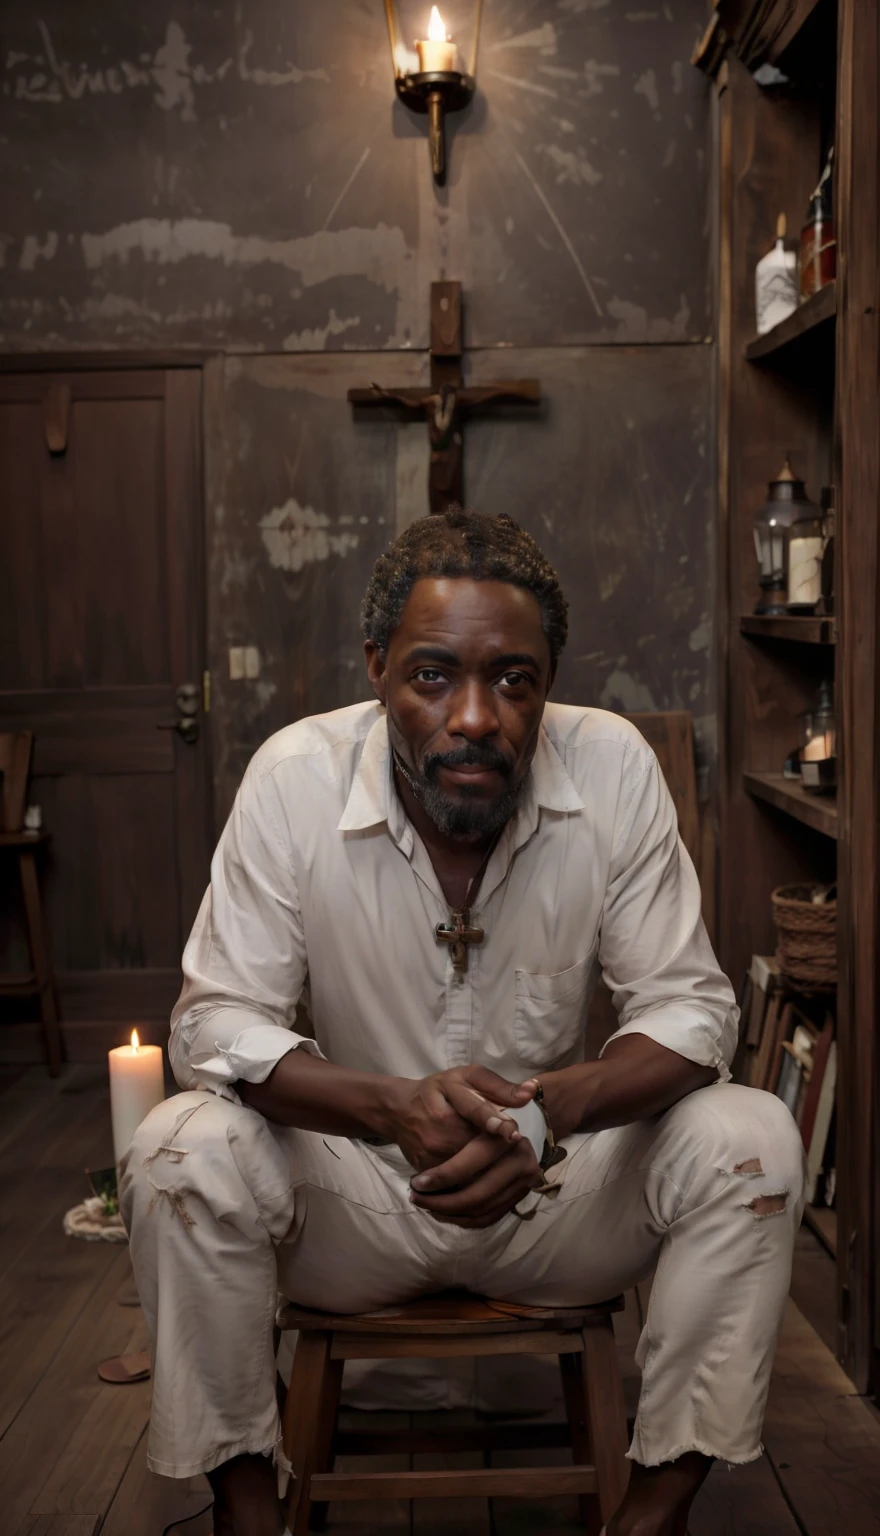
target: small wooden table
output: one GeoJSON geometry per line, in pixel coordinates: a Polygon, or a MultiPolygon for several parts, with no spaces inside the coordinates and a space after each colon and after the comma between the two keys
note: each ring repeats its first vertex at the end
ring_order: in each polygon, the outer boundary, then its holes
{"type": "Polygon", "coordinates": [[[37,862],[37,851],[45,849],[51,839],[48,832],[0,832],[0,854],[16,858],[32,969],[26,973],[0,976],[0,996],[38,997],[49,1072],[54,1077],[59,1075],[62,1059],[62,1041],[48,931],[40,889],[37,862]]]}

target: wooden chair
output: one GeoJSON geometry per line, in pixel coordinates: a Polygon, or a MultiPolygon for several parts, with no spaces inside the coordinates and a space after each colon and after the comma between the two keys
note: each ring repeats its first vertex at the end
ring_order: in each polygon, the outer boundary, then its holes
{"type": "Polygon", "coordinates": [[[449,1292],[365,1315],[335,1316],[282,1303],[277,1313],[277,1327],[299,1331],[283,1419],[283,1446],[294,1471],[288,1506],[288,1526],[293,1536],[324,1527],[328,1501],[498,1496],[539,1498],[576,1493],[587,1530],[595,1536],[622,1500],[628,1480],[627,1431],[622,1385],[614,1340],[612,1314],[623,1309],[623,1298],[572,1309],[537,1308],[449,1292]],[[345,1359],[484,1356],[516,1353],[555,1354],[559,1359],[569,1426],[493,1426],[392,1434],[339,1432],[336,1421],[345,1359]],[[527,1448],[571,1444],[574,1466],[397,1472],[337,1472],[332,1469],[336,1454],[438,1453],[527,1448]]]}
{"type": "Polygon", "coordinates": [[[0,734],[0,854],[16,859],[32,968],[30,972],[22,975],[0,976],[0,996],[38,996],[49,1071],[53,1077],[59,1074],[62,1057],[62,1044],[48,931],[40,890],[36,858],[37,850],[48,845],[51,836],[44,831],[32,832],[24,829],[24,817],[34,735],[27,730],[0,734]]]}

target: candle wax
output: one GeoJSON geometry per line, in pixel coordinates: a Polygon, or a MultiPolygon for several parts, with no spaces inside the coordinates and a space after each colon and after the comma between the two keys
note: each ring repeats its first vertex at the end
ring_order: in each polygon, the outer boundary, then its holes
{"type": "Polygon", "coordinates": [[[456,45],[451,40],[439,41],[429,40],[416,41],[416,47],[419,58],[420,71],[424,73],[450,72],[455,70],[456,45]]]}
{"type": "Polygon", "coordinates": [[[131,1045],[114,1048],[108,1053],[110,1077],[111,1113],[115,1161],[117,1165],[128,1147],[137,1128],[150,1111],[165,1098],[162,1047],[153,1045],[142,1045],[136,1050],[131,1045]]]}

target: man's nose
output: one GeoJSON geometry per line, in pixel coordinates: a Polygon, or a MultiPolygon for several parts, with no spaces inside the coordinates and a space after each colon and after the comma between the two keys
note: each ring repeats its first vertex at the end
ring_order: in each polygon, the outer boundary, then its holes
{"type": "Polygon", "coordinates": [[[452,712],[447,722],[447,731],[450,736],[461,736],[470,741],[477,741],[498,733],[499,723],[495,699],[492,689],[476,680],[461,683],[455,692],[452,712]]]}

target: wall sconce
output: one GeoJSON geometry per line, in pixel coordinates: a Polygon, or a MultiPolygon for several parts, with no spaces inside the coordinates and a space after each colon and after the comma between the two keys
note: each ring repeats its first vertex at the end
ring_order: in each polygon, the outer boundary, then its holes
{"type": "Polygon", "coordinates": [[[446,112],[462,109],[472,99],[476,86],[475,78],[482,8],[482,0],[443,0],[443,16],[436,5],[429,8],[425,0],[385,0],[396,95],[411,110],[428,115],[430,153],[434,180],[441,185],[445,182],[446,166],[444,122],[446,112]],[[447,32],[447,21],[452,21],[452,30],[447,32]]]}

